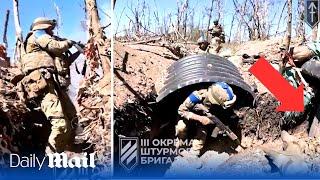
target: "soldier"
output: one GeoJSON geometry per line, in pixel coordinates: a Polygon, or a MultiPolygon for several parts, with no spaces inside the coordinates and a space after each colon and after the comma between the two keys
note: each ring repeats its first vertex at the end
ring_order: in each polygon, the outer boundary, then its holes
{"type": "MultiPolygon", "coordinates": [[[[214,108],[214,106],[221,106],[225,109],[229,108],[234,104],[236,100],[236,96],[233,92],[232,88],[224,82],[217,82],[212,85],[207,89],[203,89],[196,91],[192,92],[184,102],[179,106],[178,113],[181,118],[178,122],[176,126],[176,135],[180,142],[187,137],[187,126],[194,125],[196,126],[196,135],[192,141],[192,147],[190,152],[192,155],[199,156],[202,149],[204,145],[207,135],[207,125],[212,124],[212,121],[208,117],[210,108],[214,108]]],[[[180,146],[180,144],[177,145],[180,146]]]]}
{"type": "Polygon", "coordinates": [[[320,44],[315,42],[305,45],[301,45],[294,48],[293,53],[293,59],[297,61],[303,62],[311,59],[312,57],[316,56],[320,57],[320,44]]]}
{"type": "Polygon", "coordinates": [[[222,45],[221,44],[225,42],[225,37],[224,32],[222,27],[218,22],[218,20],[214,20],[214,24],[212,28],[208,30],[211,34],[212,36],[212,40],[211,40],[209,52],[212,54],[218,54],[220,51],[222,47],[222,45]]]}
{"type": "Polygon", "coordinates": [[[60,57],[76,43],[71,40],[56,40],[53,35],[53,30],[56,25],[56,21],[41,17],[35,19],[31,27],[31,32],[29,32],[24,43],[26,53],[21,60],[21,67],[25,76],[20,82],[25,92],[26,99],[34,105],[40,108],[52,125],[51,129],[51,133],[48,140],[48,145],[46,149],[46,153],[57,152],[61,152],[65,150],[67,144],[70,139],[70,121],[65,114],[65,110],[61,102],[60,97],[61,90],[59,87],[57,80],[57,72],[54,60],[56,57],[60,57]]]}
{"type": "MultiPolygon", "coordinates": [[[[303,93],[304,97],[304,113],[299,113],[289,112],[285,113],[285,121],[290,122],[296,122],[297,119],[301,119],[306,113],[310,114],[311,108],[316,110],[316,114],[311,122],[311,125],[309,129],[309,136],[311,137],[315,137],[320,135],[320,127],[319,116],[320,108],[319,108],[315,109],[316,107],[314,104],[316,95],[319,91],[317,87],[317,83],[313,78],[319,79],[320,77],[319,71],[320,65],[320,60],[319,62],[320,54],[320,44],[317,42],[314,42],[303,45],[300,45],[293,48],[290,48],[290,52],[286,52],[285,47],[280,47],[281,51],[281,55],[282,61],[280,64],[280,72],[296,89],[299,85],[304,84],[304,89],[303,93]],[[302,67],[302,72],[308,75],[312,78],[305,79],[299,69],[294,67],[302,67]]],[[[308,132],[305,131],[306,135],[308,132]]]]}
{"type": "Polygon", "coordinates": [[[209,43],[202,35],[198,40],[197,42],[199,46],[195,51],[196,54],[203,54],[208,53],[209,47],[209,43]]]}

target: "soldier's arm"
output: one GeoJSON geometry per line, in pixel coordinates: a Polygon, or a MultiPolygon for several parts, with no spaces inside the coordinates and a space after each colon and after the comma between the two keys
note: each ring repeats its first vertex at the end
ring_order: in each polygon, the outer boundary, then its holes
{"type": "Polygon", "coordinates": [[[57,56],[62,54],[72,47],[73,44],[72,41],[68,40],[59,41],[54,39],[54,37],[52,37],[49,35],[45,34],[37,38],[37,44],[38,44],[43,48],[49,52],[57,56]]]}
{"type": "Polygon", "coordinates": [[[179,106],[178,110],[178,114],[182,117],[188,120],[198,120],[199,115],[198,115],[193,112],[195,106],[196,106],[202,102],[204,98],[204,91],[200,90],[201,91],[195,91],[189,95],[185,101],[179,106]]]}

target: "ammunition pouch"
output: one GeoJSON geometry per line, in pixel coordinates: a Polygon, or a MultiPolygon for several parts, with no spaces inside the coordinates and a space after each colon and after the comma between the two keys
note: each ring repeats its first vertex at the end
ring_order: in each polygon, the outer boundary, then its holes
{"type": "Polygon", "coordinates": [[[221,33],[217,32],[213,32],[211,33],[213,37],[220,37],[221,33]]]}
{"type": "Polygon", "coordinates": [[[57,80],[59,83],[60,87],[65,88],[66,88],[71,84],[70,75],[69,76],[70,72],[69,65],[67,61],[67,60],[62,57],[55,57],[54,62],[57,72],[57,80]]]}
{"type": "Polygon", "coordinates": [[[23,87],[25,94],[26,92],[26,97],[28,100],[36,98],[43,94],[49,85],[49,82],[52,77],[51,73],[48,70],[44,69],[39,69],[33,71],[22,79],[21,83],[23,87]]]}
{"type": "Polygon", "coordinates": [[[34,70],[42,68],[54,68],[55,66],[53,60],[53,59],[47,52],[43,51],[36,51],[38,52],[33,52],[25,54],[22,58],[21,61],[22,69],[23,73],[28,74],[34,70]]]}

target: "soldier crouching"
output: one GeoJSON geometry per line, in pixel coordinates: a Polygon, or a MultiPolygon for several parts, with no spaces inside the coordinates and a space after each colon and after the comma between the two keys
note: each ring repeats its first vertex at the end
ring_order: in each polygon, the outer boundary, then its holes
{"type": "Polygon", "coordinates": [[[178,122],[176,126],[176,136],[180,141],[187,138],[187,130],[189,125],[196,125],[196,136],[192,140],[192,145],[191,149],[189,153],[192,155],[199,156],[204,146],[207,136],[207,128],[206,126],[214,123],[208,118],[210,108],[214,105],[222,106],[224,109],[228,108],[234,104],[236,100],[236,96],[233,92],[232,88],[224,82],[217,82],[212,85],[207,89],[203,89],[196,91],[192,92],[183,103],[179,106],[178,113],[181,118],[178,122]],[[196,122],[190,122],[194,120],[196,122]]]}

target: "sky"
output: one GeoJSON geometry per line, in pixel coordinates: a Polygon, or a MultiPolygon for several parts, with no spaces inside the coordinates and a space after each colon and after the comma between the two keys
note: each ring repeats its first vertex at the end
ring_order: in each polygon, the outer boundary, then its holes
{"type": "MultiPolygon", "coordinates": [[[[30,25],[35,18],[41,16],[45,16],[51,18],[57,18],[55,4],[59,7],[62,20],[62,25],[58,32],[60,36],[69,38],[78,41],[86,41],[86,32],[81,24],[85,21],[84,7],[83,0],[19,0],[20,19],[24,37],[28,33],[30,25]]],[[[121,31],[126,28],[128,28],[129,22],[129,18],[133,19],[134,16],[131,10],[131,7],[142,7],[141,4],[144,0],[117,0],[114,15],[114,30],[121,31]]],[[[155,20],[153,13],[158,12],[161,19],[168,20],[167,16],[170,12],[173,15],[172,20],[175,20],[176,9],[177,5],[177,0],[145,0],[149,10],[153,28],[159,25],[155,20]]],[[[3,28],[6,10],[10,9],[9,28],[8,26],[9,53],[14,48],[15,38],[15,31],[13,17],[12,0],[0,0],[0,43],[2,42],[3,28]]],[[[190,0],[190,7],[194,8],[195,14],[195,25],[199,22],[204,22],[204,27],[206,27],[207,19],[203,15],[211,0],[190,0]]],[[[226,35],[229,35],[231,25],[231,21],[234,13],[234,8],[232,0],[223,0],[223,18],[221,21],[225,29],[226,35]]],[[[110,17],[113,14],[110,12],[111,6],[110,0],[97,0],[100,16],[102,20],[102,25],[106,25],[111,22],[110,17]]],[[[268,1],[276,4],[271,10],[270,14],[276,14],[274,23],[277,23],[283,5],[286,0],[272,0],[268,1]]],[[[285,31],[286,25],[285,21],[286,11],[280,24],[280,31],[285,31]]],[[[296,1],[293,1],[294,5],[293,12],[293,18],[296,17],[296,1]]],[[[111,34],[110,30],[107,30],[107,36],[111,34]]],[[[307,35],[311,29],[307,27],[307,35]]],[[[293,27],[295,27],[295,19],[293,21],[293,27]]],[[[213,12],[214,19],[217,13],[213,12]]],[[[237,1],[241,2],[244,0],[239,0],[237,1]]]]}
{"type": "MultiPolygon", "coordinates": [[[[134,19],[134,15],[131,10],[131,6],[142,7],[143,0],[117,0],[115,7],[114,29],[117,31],[119,36],[123,35],[124,29],[128,28],[130,23],[130,19],[134,19]]],[[[165,17],[170,13],[173,15],[172,20],[176,19],[177,0],[144,0],[152,13],[150,13],[154,23],[151,26],[153,30],[159,24],[155,22],[153,13],[158,12],[160,17],[165,17]]],[[[211,5],[211,0],[189,0],[190,4],[189,7],[194,8],[195,13],[194,18],[196,25],[199,21],[203,23],[203,28],[207,26],[207,16],[204,17],[205,11],[211,5]]],[[[221,22],[228,37],[230,31],[232,19],[235,12],[234,4],[232,0],[222,0],[223,4],[223,18],[221,22]]],[[[270,16],[268,16],[269,20],[274,24],[271,30],[271,34],[275,33],[280,15],[284,4],[287,0],[268,0],[268,2],[274,4],[270,10],[270,16]]],[[[287,10],[286,8],[281,19],[279,28],[279,32],[284,32],[286,29],[286,14],[287,10]]],[[[293,27],[294,29],[297,17],[297,1],[295,0],[293,3],[293,27]]],[[[311,28],[306,25],[306,30],[307,34],[310,33],[311,28]]],[[[211,21],[217,17],[216,10],[213,13],[213,18],[211,21]]],[[[238,0],[240,4],[243,0],[238,0]]],[[[293,29],[293,36],[295,33],[293,29]]],[[[168,21],[168,18],[164,19],[168,21]]],[[[237,25],[234,25],[235,28],[237,25]]]]}
{"type": "MultiPolygon", "coordinates": [[[[29,30],[29,28],[35,18],[44,16],[50,18],[57,18],[55,6],[56,5],[59,7],[62,21],[62,24],[58,32],[59,36],[83,42],[87,40],[86,33],[82,25],[81,21],[85,21],[84,0],[19,0],[20,21],[23,32],[23,36],[25,37],[29,30]]],[[[13,0],[0,0],[0,34],[1,36],[0,43],[2,43],[3,29],[6,11],[8,9],[10,10],[10,14],[7,34],[8,40],[9,50],[9,54],[12,53],[14,47],[15,41],[15,32],[13,14],[13,0]]],[[[110,0],[97,0],[99,14],[101,19],[102,26],[108,25],[111,21],[109,17],[104,13],[110,14],[111,4],[110,0]]]]}

